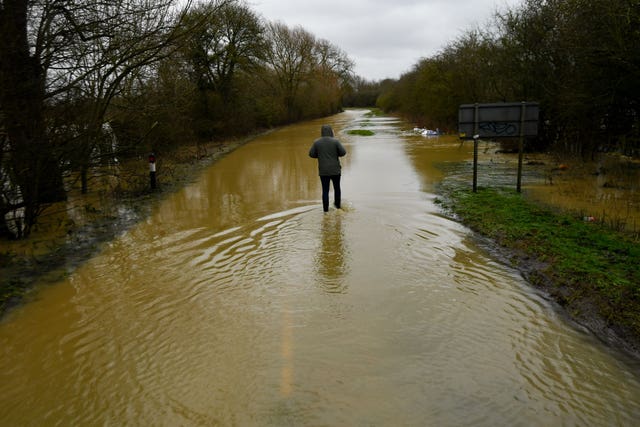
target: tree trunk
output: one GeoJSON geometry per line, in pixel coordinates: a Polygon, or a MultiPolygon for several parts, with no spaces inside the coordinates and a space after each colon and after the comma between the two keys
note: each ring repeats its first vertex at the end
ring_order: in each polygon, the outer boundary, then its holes
{"type": "Polygon", "coordinates": [[[12,174],[20,191],[25,207],[25,227],[26,233],[36,221],[43,203],[53,202],[64,198],[64,190],[59,165],[47,140],[43,109],[45,89],[45,76],[38,58],[31,56],[27,36],[27,22],[28,0],[4,0],[0,13],[0,105],[4,113],[4,126],[10,148],[12,174]]]}
{"type": "Polygon", "coordinates": [[[81,193],[83,194],[87,194],[88,192],[88,165],[84,164],[85,165],[82,165],[80,174],[81,176],[81,193]]]}

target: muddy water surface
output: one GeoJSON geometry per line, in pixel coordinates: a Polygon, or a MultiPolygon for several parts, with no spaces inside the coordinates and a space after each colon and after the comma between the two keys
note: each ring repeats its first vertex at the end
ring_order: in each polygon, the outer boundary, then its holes
{"type": "Polygon", "coordinates": [[[451,138],[429,139],[404,134],[405,125],[388,118],[366,118],[363,111],[350,111],[340,115],[279,130],[238,149],[208,169],[199,181],[168,198],[148,219],[104,247],[100,254],[67,275],[67,280],[41,290],[37,300],[15,310],[0,323],[0,425],[258,425],[416,425],[634,425],[640,417],[640,367],[565,321],[551,303],[527,286],[517,272],[501,264],[476,245],[470,231],[442,216],[434,201],[433,186],[443,175],[435,166],[470,158],[470,148],[451,138]],[[349,152],[343,163],[343,209],[322,213],[316,165],[306,154],[323,121],[332,124],[349,152]],[[370,137],[347,135],[345,129],[365,127],[376,133],[370,137]]]}

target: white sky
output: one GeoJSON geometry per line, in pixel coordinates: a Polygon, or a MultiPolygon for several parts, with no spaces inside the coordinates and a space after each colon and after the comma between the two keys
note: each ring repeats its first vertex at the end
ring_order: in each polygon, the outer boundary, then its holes
{"type": "Polygon", "coordinates": [[[521,4],[522,0],[247,0],[252,9],[269,21],[280,21],[292,28],[299,25],[318,38],[327,40],[344,51],[355,63],[355,74],[370,80],[378,80],[386,78],[399,78],[401,74],[410,70],[421,58],[433,56],[466,31],[487,24],[491,19],[495,11],[521,4]]]}

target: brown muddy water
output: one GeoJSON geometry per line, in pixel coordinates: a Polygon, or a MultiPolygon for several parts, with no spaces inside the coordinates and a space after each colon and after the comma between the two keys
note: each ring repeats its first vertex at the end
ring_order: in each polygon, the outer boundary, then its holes
{"type": "Polygon", "coordinates": [[[402,132],[408,126],[389,118],[364,118],[364,111],[349,111],[331,118],[288,127],[256,139],[217,162],[195,183],[169,197],[144,221],[109,243],[95,257],[69,273],[64,281],[41,289],[36,300],[12,311],[0,324],[0,424],[8,426],[39,425],[233,425],[244,426],[321,425],[437,426],[457,425],[634,425],[640,417],[640,365],[567,322],[558,309],[514,272],[477,245],[470,230],[444,217],[435,203],[434,186],[443,176],[438,166],[470,159],[471,147],[449,138],[427,139],[402,132]],[[316,163],[306,155],[323,122],[332,124],[349,152],[343,163],[343,209],[322,213],[316,163]],[[377,133],[369,137],[347,135],[346,129],[365,127],[377,133]]]}

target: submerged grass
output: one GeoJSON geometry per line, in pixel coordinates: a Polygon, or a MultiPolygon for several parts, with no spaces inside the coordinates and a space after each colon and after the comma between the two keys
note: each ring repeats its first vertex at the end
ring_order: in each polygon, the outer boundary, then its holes
{"type": "Polygon", "coordinates": [[[386,112],[385,114],[381,109],[377,108],[371,108],[369,112],[366,115],[365,113],[365,117],[381,117],[386,116],[386,112]]]}
{"type": "Polygon", "coordinates": [[[611,327],[635,338],[636,343],[640,341],[640,244],[630,236],[568,214],[554,211],[534,203],[512,190],[480,188],[476,194],[469,190],[453,189],[445,190],[446,201],[442,205],[471,228],[518,255],[518,262],[536,263],[537,278],[545,277],[545,288],[577,318],[589,315],[589,311],[596,310],[598,315],[611,327]]]}
{"type": "Polygon", "coordinates": [[[368,136],[372,136],[376,133],[370,130],[360,129],[355,129],[353,130],[349,130],[347,133],[351,135],[368,136]]]}

